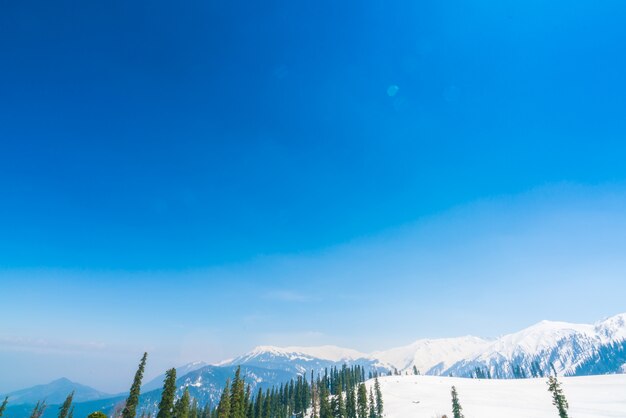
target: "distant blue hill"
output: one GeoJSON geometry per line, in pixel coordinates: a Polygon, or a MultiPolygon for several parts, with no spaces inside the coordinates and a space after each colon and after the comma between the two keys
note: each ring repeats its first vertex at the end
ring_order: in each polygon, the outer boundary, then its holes
{"type": "Polygon", "coordinates": [[[62,403],[71,392],[74,391],[74,402],[83,402],[112,397],[112,395],[97,390],[88,386],[73,382],[66,378],[60,378],[47,384],[39,385],[5,394],[1,397],[8,396],[12,405],[35,404],[37,401],[44,400],[49,404],[57,404],[62,403]]]}

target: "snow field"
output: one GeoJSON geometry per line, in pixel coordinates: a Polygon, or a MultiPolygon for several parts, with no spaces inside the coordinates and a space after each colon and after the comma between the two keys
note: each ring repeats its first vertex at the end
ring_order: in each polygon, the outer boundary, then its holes
{"type": "MultiPolygon", "coordinates": [[[[547,389],[547,379],[473,379],[431,376],[387,376],[379,378],[383,396],[385,417],[390,418],[434,418],[445,414],[451,418],[451,386],[456,387],[465,418],[558,418],[557,408],[552,404],[551,394],[547,389]]],[[[559,378],[569,405],[569,414],[571,418],[626,418],[626,375],[603,375],[599,376],[569,377],[559,378]]],[[[368,389],[374,385],[374,379],[367,382],[368,389]]]]}

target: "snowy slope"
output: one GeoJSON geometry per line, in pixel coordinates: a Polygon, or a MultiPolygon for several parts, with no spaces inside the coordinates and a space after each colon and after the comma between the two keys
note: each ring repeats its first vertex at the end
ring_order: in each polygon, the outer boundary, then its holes
{"type": "MultiPolygon", "coordinates": [[[[456,386],[465,418],[553,418],[559,415],[551,402],[551,396],[547,389],[546,379],[483,380],[432,376],[390,376],[380,378],[386,418],[398,418],[417,417],[432,418],[446,414],[451,418],[451,386],[456,386]]],[[[601,376],[570,377],[560,378],[565,395],[569,403],[570,416],[578,418],[607,418],[626,417],[626,375],[605,375],[601,376]]],[[[373,386],[373,381],[369,380],[366,385],[373,386]]]]}
{"type": "MultiPolygon", "coordinates": [[[[176,368],[176,373],[177,377],[181,377],[187,374],[202,368],[209,365],[209,364],[202,361],[196,361],[176,368]]],[[[146,392],[149,391],[162,388],[166,374],[162,374],[151,380],[142,386],[142,391],[146,392]]]]}
{"type": "Polygon", "coordinates": [[[379,359],[382,364],[389,364],[401,372],[407,370],[411,371],[414,365],[421,374],[439,374],[450,367],[455,363],[463,359],[473,357],[489,346],[490,342],[481,338],[470,336],[465,337],[438,339],[421,339],[409,345],[388,350],[375,352],[370,355],[371,358],[379,359]]]}
{"type": "Polygon", "coordinates": [[[596,352],[612,342],[623,340],[626,335],[626,315],[621,314],[592,325],[586,324],[574,324],[563,322],[543,321],[516,333],[506,335],[494,341],[483,349],[479,354],[461,360],[440,374],[459,376],[468,376],[477,368],[489,371],[493,377],[514,377],[513,367],[517,367],[528,377],[533,376],[533,363],[537,364],[542,373],[548,373],[553,366],[560,375],[573,374],[577,367],[596,352]]]}

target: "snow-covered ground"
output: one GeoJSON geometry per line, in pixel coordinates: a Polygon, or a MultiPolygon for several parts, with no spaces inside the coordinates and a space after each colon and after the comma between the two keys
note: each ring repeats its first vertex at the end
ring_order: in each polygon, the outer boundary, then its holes
{"type": "MultiPolygon", "coordinates": [[[[551,404],[551,395],[547,388],[546,379],[483,380],[434,376],[389,376],[379,378],[383,395],[385,415],[388,418],[433,418],[445,414],[451,418],[451,386],[456,386],[465,418],[558,418],[556,407],[551,404]]],[[[569,415],[573,418],[626,418],[626,375],[600,375],[602,376],[560,377],[564,392],[569,404],[569,415]]],[[[368,386],[373,385],[373,380],[369,380],[368,386]]]]}

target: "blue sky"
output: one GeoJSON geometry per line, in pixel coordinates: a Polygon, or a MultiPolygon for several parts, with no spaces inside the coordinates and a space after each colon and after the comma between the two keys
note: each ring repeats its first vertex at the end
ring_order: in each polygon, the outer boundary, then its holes
{"type": "Polygon", "coordinates": [[[419,338],[468,334],[495,336],[546,318],[590,322],[626,309],[623,303],[626,195],[626,78],[626,6],[619,2],[439,2],[232,2],[194,1],[175,5],[161,0],[132,3],[4,2],[0,16],[0,275],[2,291],[0,338],[0,392],[64,376],[110,391],[124,390],[142,349],[152,352],[149,374],[192,359],[219,360],[260,344],[341,344],[363,350],[380,349],[419,338]]]}

